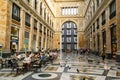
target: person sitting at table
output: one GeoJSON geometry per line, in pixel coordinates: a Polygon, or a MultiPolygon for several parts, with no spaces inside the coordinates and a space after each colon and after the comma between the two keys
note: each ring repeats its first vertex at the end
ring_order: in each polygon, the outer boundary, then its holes
{"type": "Polygon", "coordinates": [[[31,61],[30,53],[28,52],[27,52],[25,57],[23,61],[24,66],[28,71],[30,69],[30,65],[31,61]]]}
{"type": "Polygon", "coordinates": [[[40,59],[44,61],[46,58],[45,53],[42,53],[41,57],[42,58],[40,59]]]}
{"type": "Polygon", "coordinates": [[[16,58],[17,60],[21,60],[21,54],[20,56],[19,52],[16,53],[16,58]]]}
{"type": "Polygon", "coordinates": [[[40,57],[40,63],[43,64],[41,65],[46,64],[46,57],[45,53],[42,53],[40,57]]]}

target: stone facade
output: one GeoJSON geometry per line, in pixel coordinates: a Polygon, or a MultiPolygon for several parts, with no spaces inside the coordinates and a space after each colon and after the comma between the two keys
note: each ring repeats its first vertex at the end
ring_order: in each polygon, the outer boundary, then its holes
{"type": "Polygon", "coordinates": [[[28,32],[29,34],[29,43],[28,50],[32,50],[34,47],[38,47],[41,41],[41,48],[42,47],[46,48],[45,49],[49,48],[60,49],[61,47],[61,32],[62,26],[65,22],[70,21],[74,22],[77,26],[77,48],[89,48],[95,51],[101,51],[105,45],[106,51],[106,53],[112,53],[112,49],[110,45],[111,43],[111,26],[112,24],[116,25],[117,43],[117,51],[119,51],[119,27],[119,0],[116,0],[116,15],[114,18],[110,19],[109,18],[110,13],[109,12],[109,7],[112,0],[99,0],[99,6],[97,1],[96,3],[96,0],[85,1],[83,0],[73,1],[75,0],[65,0],[67,1],[57,0],[47,1],[45,0],[41,1],[37,0],[37,7],[36,11],[34,8],[35,8],[34,0],[30,0],[29,4],[26,0],[21,1],[15,0],[17,1],[12,0],[6,1],[2,0],[0,3],[1,5],[0,9],[1,16],[0,14],[1,19],[0,23],[1,27],[0,31],[1,35],[0,44],[4,45],[3,46],[3,51],[10,51],[11,43],[11,31],[12,27],[17,27],[17,28],[19,32],[19,40],[17,48],[18,51],[24,51],[25,45],[25,32],[28,32]],[[74,15],[62,15],[62,8],[65,7],[76,7],[77,5],[78,10],[78,14],[74,15]],[[11,14],[12,16],[13,3],[14,3],[20,7],[20,22],[13,19],[12,18],[11,14]],[[30,22],[30,27],[29,27],[24,24],[25,22],[25,18],[27,12],[31,17],[30,22]],[[102,15],[103,11],[105,11],[106,22],[103,26],[101,23],[102,23],[101,19],[102,19],[101,13],[102,15]],[[103,38],[103,32],[106,31],[106,42],[104,45],[103,38]],[[34,19],[38,20],[37,21],[37,30],[34,29],[34,19]],[[33,39],[35,34],[36,38],[35,46],[33,46],[33,39]],[[97,29],[97,23],[96,21],[99,17],[99,29],[97,29]],[[39,15],[41,11],[40,8],[41,2],[42,4],[42,15],[39,15]],[[40,22],[42,25],[42,32],[38,31],[40,30],[40,22]],[[93,24],[95,24],[95,32],[93,32],[93,24]],[[98,42],[98,34],[99,36],[99,45],[98,42]],[[93,13],[93,11],[95,7],[95,11],[93,13]],[[44,28],[44,27],[46,27],[45,31],[44,28]],[[25,5],[28,4],[30,5],[25,5]]]}
{"type": "Polygon", "coordinates": [[[0,30],[0,37],[1,35],[0,40],[0,45],[1,43],[3,47],[3,51],[7,50],[8,52],[9,50],[10,43],[7,42],[10,42],[10,34],[9,36],[10,32],[11,18],[10,16],[12,15],[7,13],[11,13],[11,6],[10,2],[9,2],[2,0],[0,2],[0,19],[1,17],[0,22],[0,27],[1,25],[0,30]]]}
{"type": "Polygon", "coordinates": [[[54,32],[53,27],[53,13],[49,8],[46,1],[43,0],[42,2],[38,0],[37,1],[37,7],[36,11],[34,8],[35,4],[34,5],[34,0],[30,0],[30,2],[27,2],[27,0],[15,0],[17,1],[11,0],[1,0],[0,3],[0,19],[1,17],[0,24],[0,36],[1,36],[0,40],[0,44],[2,44],[3,48],[3,53],[10,53],[11,45],[11,42],[13,42],[12,44],[17,44],[15,48],[16,48],[16,51],[25,51],[26,45],[25,40],[26,40],[25,36],[25,32],[28,32],[27,38],[29,34],[28,42],[29,41],[27,45],[28,47],[28,49],[26,50],[35,51],[35,50],[37,47],[40,48],[44,47],[44,49],[48,49],[49,48],[53,49],[53,36],[54,32]],[[13,12],[13,4],[17,5],[20,9],[20,21],[18,21],[12,18],[13,12]],[[30,26],[26,26],[25,23],[26,12],[27,13],[30,15],[30,26]],[[11,32],[12,32],[16,33],[12,30],[16,30],[19,32],[16,32],[18,37],[17,36],[17,41],[14,42],[11,38],[13,38],[11,34],[11,32]],[[37,23],[37,29],[38,30],[34,29],[34,19],[36,19],[37,23]],[[42,3],[42,15],[38,15],[40,14],[40,3],[42,3]],[[35,46],[33,46],[33,41],[34,35],[36,36],[35,39],[35,46]],[[42,28],[40,31],[40,24],[42,24],[42,28]],[[39,40],[40,38],[41,36],[41,41],[39,40]],[[44,27],[46,28],[44,31],[44,27]],[[42,38],[46,37],[45,38],[45,39],[42,38]],[[47,9],[46,11],[44,10],[47,9]],[[44,41],[44,45],[43,43],[44,41]]]}
{"type": "MultiPolygon", "coordinates": [[[[106,53],[106,54],[110,59],[110,57],[115,58],[116,53],[119,52],[119,32],[118,34],[119,30],[119,14],[118,14],[120,9],[119,8],[119,0],[100,0],[99,4],[100,5],[96,6],[97,2],[95,2],[94,0],[89,2],[90,4],[88,5],[85,17],[86,26],[85,31],[85,42],[87,43],[86,46],[87,47],[91,49],[96,52],[101,52],[101,50],[105,49],[106,53]],[[116,10],[114,12],[115,16],[111,15],[110,11],[110,7],[113,2],[115,2],[116,10]],[[105,22],[106,20],[105,24],[101,24],[103,23],[102,19],[102,15],[105,10],[105,22]],[[99,28],[97,28],[98,24],[97,26],[97,19],[99,19],[99,28]],[[97,35],[99,34],[99,46],[98,43],[98,39],[97,35]],[[105,38],[104,36],[104,30],[106,34],[105,38]],[[95,4],[95,9],[93,13],[93,10],[95,4]],[[113,38],[117,39],[116,42],[113,38]],[[104,40],[106,39],[106,44],[104,40]],[[109,17],[114,16],[111,18],[109,17]],[[95,30],[94,28],[95,25],[95,30]],[[114,32],[113,30],[114,28],[114,32]]],[[[115,10],[115,7],[114,8],[115,10]]]]}

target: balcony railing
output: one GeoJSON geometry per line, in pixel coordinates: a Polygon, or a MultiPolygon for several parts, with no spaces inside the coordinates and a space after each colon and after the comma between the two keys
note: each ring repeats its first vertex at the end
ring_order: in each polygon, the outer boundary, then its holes
{"type": "Polygon", "coordinates": [[[46,34],[46,32],[43,33],[46,34]]]}
{"type": "Polygon", "coordinates": [[[17,15],[12,14],[12,19],[16,20],[16,21],[20,22],[20,17],[16,16],[17,15]]]}
{"type": "Polygon", "coordinates": [[[39,31],[42,33],[42,32],[41,28],[39,31]]]}
{"type": "Polygon", "coordinates": [[[25,25],[30,27],[30,23],[26,22],[25,21],[25,25]]]}
{"type": "Polygon", "coordinates": [[[106,20],[103,20],[102,23],[102,25],[106,24],[106,20]]]}
{"type": "Polygon", "coordinates": [[[37,30],[37,27],[34,26],[34,29],[37,30]]]}
{"type": "Polygon", "coordinates": [[[109,17],[111,19],[116,16],[116,11],[115,11],[111,13],[109,17]]]}
{"type": "Polygon", "coordinates": [[[97,29],[99,29],[99,25],[97,25],[97,29]]]}

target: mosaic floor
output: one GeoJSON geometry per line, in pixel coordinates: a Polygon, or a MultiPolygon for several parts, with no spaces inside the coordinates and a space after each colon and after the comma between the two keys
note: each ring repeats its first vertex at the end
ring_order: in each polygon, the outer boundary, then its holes
{"type": "Polygon", "coordinates": [[[39,68],[37,72],[28,72],[24,74],[20,74],[16,75],[17,74],[13,71],[11,74],[11,69],[0,69],[0,80],[120,80],[120,63],[115,62],[117,61],[111,60],[107,60],[106,58],[105,62],[102,61],[100,57],[92,55],[90,55],[86,57],[82,55],[77,55],[71,54],[71,55],[66,57],[63,55],[62,59],[58,59],[53,62],[53,64],[49,64],[41,69],[41,71],[39,68]]]}

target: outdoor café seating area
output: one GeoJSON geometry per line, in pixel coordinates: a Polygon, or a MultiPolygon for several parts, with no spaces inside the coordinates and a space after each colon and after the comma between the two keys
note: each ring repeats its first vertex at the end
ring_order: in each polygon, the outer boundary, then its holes
{"type": "Polygon", "coordinates": [[[35,52],[27,51],[26,53],[20,54],[19,52],[15,52],[14,54],[9,57],[5,58],[1,58],[0,61],[0,69],[7,69],[5,68],[9,69],[7,68],[11,69],[11,73],[14,72],[16,72],[16,76],[18,74],[24,74],[29,71],[37,72],[37,69],[39,69],[47,65],[48,64],[52,64],[53,62],[53,60],[57,59],[58,55],[58,52],[57,51],[43,52],[35,52]]]}

